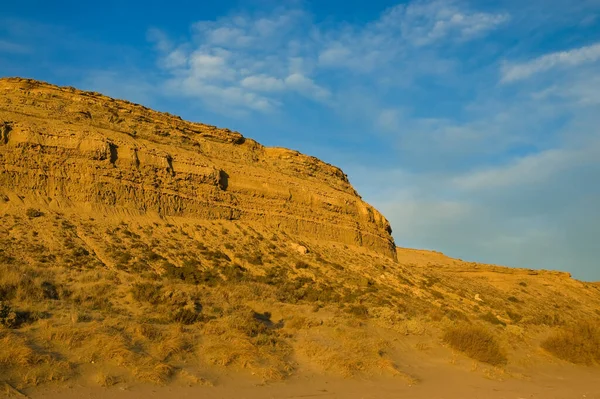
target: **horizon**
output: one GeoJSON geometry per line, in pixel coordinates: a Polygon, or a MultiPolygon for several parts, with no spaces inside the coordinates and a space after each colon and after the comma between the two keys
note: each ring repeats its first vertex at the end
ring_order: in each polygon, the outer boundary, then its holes
{"type": "Polygon", "coordinates": [[[111,0],[101,9],[72,2],[62,2],[63,7],[32,1],[6,5],[0,20],[0,76],[20,76],[91,91],[131,101],[190,120],[235,130],[267,146],[292,148],[342,168],[362,198],[377,208],[390,221],[397,247],[435,250],[454,258],[513,267],[563,270],[584,281],[600,281],[596,240],[600,235],[600,183],[600,114],[600,38],[600,1],[588,0],[574,6],[565,0],[535,1],[523,5],[511,0],[485,3],[470,1],[380,1],[343,3],[339,1],[237,1],[182,7],[191,2],[172,2],[169,9],[151,9],[152,2],[133,2],[121,7],[111,0]],[[147,18],[136,18],[142,3],[148,10],[147,18]]]}

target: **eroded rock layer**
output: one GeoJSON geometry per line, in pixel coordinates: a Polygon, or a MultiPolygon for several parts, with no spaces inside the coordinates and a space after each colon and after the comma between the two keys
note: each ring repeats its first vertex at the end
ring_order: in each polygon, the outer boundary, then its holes
{"type": "Polygon", "coordinates": [[[259,221],[274,228],[312,240],[324,240],[365,247],[395,258],[395,248],[389,223],[380,213],[361,199],[340,169],[309,156],[287,149],[265,147],[235,132],[204,124],[187,122],[178,117],[125,101],[117,100],[92,92],[85,92],[20,78],[0,79],[0,190],[33,198],[60,207],[86,207],[104,212],[126,212],[208,219],[259,221]]]}

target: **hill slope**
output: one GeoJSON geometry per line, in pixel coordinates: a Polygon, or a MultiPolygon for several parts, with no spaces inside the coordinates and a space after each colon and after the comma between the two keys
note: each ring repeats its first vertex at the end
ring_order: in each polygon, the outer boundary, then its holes
{"type": "Polygon", "coordinates": [[[289,150],[266,148],[235,132],[183,121],[179,118],[99,95],[22,79],[1,79],[0,88],[0,380],[20,388],[52,381],[80,380],[105,386],[135,382],[210,384],[231,373],[249,373],[267,382],[302,374],[351,376],[385,374],[413,384],[424,377],[416,366],[433,360],[468,368],[467,355],[479,362],[478,371],[496,379],[527,374],[542,364],[564,365],[566,361],[592,366],[600,362],[600,286],[575,280],[566,273],[507,268],[459,261],[434,252],[395,248],[386,219],[359,197],[338,168],[289,150]]]}

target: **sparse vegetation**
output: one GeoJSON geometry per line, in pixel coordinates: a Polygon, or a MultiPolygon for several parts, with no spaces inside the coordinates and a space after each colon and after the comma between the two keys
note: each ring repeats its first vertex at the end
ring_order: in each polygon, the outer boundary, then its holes
{"type": "Polygon", "coordinates": [[[507,363],[506,355],[502,351],[496,338],[489,331],[482,327],[474,325],[462,324],[461,325],[448,329],[443,336],[444,341],[453,348],[462,352],[468,356],[476,360],[496,366],[503,365],[507,363]]]}
{"type": "Polygon", "coordinates": [[[162,298],[162,285],[158,284],[142,282],[143,283],[136,283],[132,286],[131,291],[133,298],[140,302],[147,302],[151,304],[155,305],[159,304],[162,298]]]}
{"type": "Polygon", "coordinates": [[[500,320],[497,316],[490,312],[488,312],[480,316],[480,319],[488,322],[495,325],[499,325],[506,326],[506,323],[500,320]]]}
{"type": "Polygon", "coordinates": [[[0,325],[9,328],[16,326],[18,322],[17,318],[17,314],[13,310],[9,304],[0,301],[0,325]]]}
{"type": "Polygon", "coordinates": [[[542,346],[544,349],[561,359],[577,364],[583,364],[587,365],[600,364],[600,322],[582,322],[566,327],[555,333],[542,342],[542,346]]]}
{"type": "Polygon", "coordinates": [[[134,223],[97,227],[102,218],[80,220],[49,214],[35,223],[52,225],[57,241],[18,230],[19,219],[0,225],[0,304],[0,336],[13,332],[21,348],[38,357],[29,366],[7,360],[8,348],[0,348],[0,372],[17,387],[69,378],[80,371],[82,363],[97,365],[95,379],[99,385],[107,387],[135,380],[164,384],[186,373],[181,364],[230,368],[249,372],[265,380],[283,379],[295,372],[294,358],[299,354],[323,372],[347,376],[398,372],[391,356],[391,343],[378,337],[373,326],[378,324],[401,335],[430,336],[441,326],[454,325],[443,337],[447,343],[474,358],[498,366],[507,361],[493,333],[509,319],[514,333],[534,324],[556,326],[576,318],[565,311],[576,306],[552,297],[552,302],[518,293],[513,297],[490,286],[464,279],[449,280],[431,268],[424,274],[417,269],[376,258],[319,248],[302,258],[289,249],[288,238],[282,234],[274,242],[261,232],[227,226],[228,236],[220,235],[221,224],[164,228],[161,224],[145,226],[134,223]],[[476,292],[484,299],[476,304],[471,301],[476,292]],[[35,369],[25,380],[23,370],[27,367],[35,369]],[[423,296],[412,295],[413,290],[422,290],[423,296]],[[479,319],[491,324],[486,330],[479,319]],[[87,234],[85,242],[78,234],[87,234]]]}
{"type": "Polygon", "coordinates": [[[33,208],[28,208],[26,211],[26,215],[30,218],[36,218],[40,217],[44,215],[43,212],[33,208]]]}
{"type": "Polygon", "coordinates": [[[507,310],[507,314],[511,320],[515,323],[516,323],[520,322],[523,318],[523,316],[517,313],[513,312],[509,310],[508,312],[507,310]]]}

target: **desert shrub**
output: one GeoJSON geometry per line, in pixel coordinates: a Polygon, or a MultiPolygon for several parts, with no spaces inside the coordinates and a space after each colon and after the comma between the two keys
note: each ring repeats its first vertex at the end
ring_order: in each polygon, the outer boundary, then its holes
{"type": "Polygon", "coordinates": [[[72,251],[72,256],[76,258],[86,257],[90,255],[89,251],[86,249],[82,247],[75,247],[72,251]]]}
{"type": "Polygon", "coordinates": [[[15,311],[8,303],[4,302],[0,302],[0,325],[9,328],[18,328],[25,324],[34,322],[42,318],[48,317],[46,313],[23,311],[15,311]]]}
{"type": "Polygon", "coordinates": [[[213,286],[219,283],[221,279],[218,273],[213,270],[199,270],[200,262],[193,260],[185,260],[182,267],[178,267],[168,262],[163,263],[164,276],[171,279],[181,280],[190,284],[204,284],[209,286],[213,286]]]}
{"type": "Polygon", "coordinates": [[[134,299],[140,302],[147,302],[155,305],[161,303],[162,293],[162,286],[158,284],[148,283],[137,283],[132,286],[130,290],[134,299]]]}
{"type": "Polygon", "coordinates": [[[126,251],[117,250],[113,250],[115,251],[111,254],[113,259],[114,259],[117,264],[117,268],[122,269],[126,269],[127,264],[129,263],[132,258],[133,260],[133,255],[130,253],[126,251]]]}
{"type": "Polygon", "coordinates": [[[482,327],[473,325],[463,324],[447,330],[442,339],[453,348],[462,352],[473,359],[496,366],[506,364],[507,360],[496,339],[488,330],[482,327]]]}
{"type": "Polygon", "coordinates": [[[345,270],[343,266],[333,262],[328,262],[328,266],[329,265],[336,270],[341,271],[345,270]]]}
{"type": "Polygon", "coordinates": [[[245,258],[248,262],[249,263],[253,265],[263,265],[264,261],[263,263],[262,255],[258,254],[254,254],[246,257],[245,258]]]}
{"type": "Polygon", "coordinates": [[[0,370],[3,381],[12,381],[16,382],[17,386],[37,385],[45,382],[58,381],[64,381],[74,375],[74,370],[71,364],[66,361],[60,359],[52,353],[46,352],[41,348],[28,340],[22,334],[18,334],[7,330],[3,332],[0,328],[0,370]]]}
{"type": "Polygon", "coordinates": [[[316,366],[328,374],[340,375],[347,378],[362,376],[386,374],[398,375],[397,367],[389,356],[390,343],[371,333],[366,329],[359,327],[341,326],[332,331],[324,331],[320,329],[311,329],[301,336],[296,347],[298,352],[304,357],[308,358],[316,366]]]}
{"type": "Polygon", "coordinates": [[[41,289],[44,297],[47,299],[50,299],[55,300],[59,299],[59,293],[56,286],[52,283],[47,281],[43,281],[40,286],[41,289]]]}
{"type": "Polygon", "coordinates": [[[546,339],[541,346],[546,350],[561,359],[577,364],[591,365],[595,363],[600,365],[600,322],[580,322],[578,324],[566,327],[546,339]]]}
{"type": "Polygon", "coordinates": [[[528,319],[528,323],[534,325],[546,325],[551,327],[555,326],[564,325],[565,323],[561,316],[557,313],[552,314],[542,313],[538,313],[528,319]]]}
{"type": "Polygon", "coordinates": [[[247,269],[237,264],[233,264],[222,268],[220,271],[223,276],[228,280],[226,281],[234,282],[238,282],[242,281],[246,279],[246,275],[247,269]]]}
{"type": "Polygon", "coordinates": [[[522,320],[523,316],[517,313],[511,311],[507,311],[507,314],[511,320],[515,323],[517,323],[522,320]]]}
{"type": "Polygon", "coordinates": [[[458,310],[455,309],[445,310],[445,316],[450,319],[450,320],[455,321],[459,320],[468,322],[469,318],[465,314],[458,310]]]}
{"type": "Polygon", "coordinates": [[[240,306],[238,307],[234,307],[228,311],[226,318],[228,326],[249,337],[256,337],[260,334],[270,334],[271,332],[268,327],[270,322],[270,314],[260,314],[244,306],[240,306]]]}
{"type": "Polygon", "coordinates": [[[15,327],[18,323],[17,316],[16,312],[13,311],[12,307],[8,304],[4,302],[0,302],[0,325],[9,328],[15,327]]]}
{"type": "Polygon", "coordinates": [[[310,267],[309,264],[303,261],[298,261],[297,263],[296,261],[295,268],[298,269],[308,269],[310,267]]]}
{"type": "Polygon", "coordinates": [[[207,251],[203,253],[206,258],[215,261],[219,261],[223,260],[229,262],[231,261],[230,257],[226,254],[219,250],[215,250],[217,251],[207,251]]]}
{"type": "Polygon", "coordinates": [[[421,281],[422,286],[425,287],[429,288],[440,282],[440,279],[436,277],[432,276],[426,276],[425,275],[426,279],[421,281]]]}
{"type": "Polygon", "coordinates": [[[428,313],[428,315],[431,321],[437,322],[441,321],[444,317],[446,313],[441,309],[436,307],[431,309],[428,313]]]}
{"type": "Polygon", "coordinates": [[[280,267],[272,267],[266,271],[265,275],[257,277],[256,281],[270,285],[275,285],[280,286],[285,283],[289,281],[288,274],[287,270],[280,267]]]}
{"type": "Polygon", "coordinates": [[[141,239],[141,237],[139,234],[132,232],[126,228],[122,230],[123,235],[130,238],[137,240],[141,239]]]}
{"type": "Polygon", "coordinates": [[[26,211],[26,215],[30,218],[35,218],[40,217],[44,215],[44,213],[36,209],[32,208],[28,208],[26,211]]]}
{"type": "Polygon", "coordinates": [[[430,290],[430,292],[434,298],[439,299],[444,299],[444,295],[441,293],[435,290],[430,290]]]}
{"type": "Polygon", "coordinates": [[[164,260],[164,257],[156,253],[152,250],[148,249],[145,255],[145,258],[149,261],[153,262],[154,261],[164,260]]]}
{"type": "Polygon", "coordinates": [[[490,312],[487,313],[482,315],[481,314],[480,319],[481,319],[495,325],[499,325],[506,326],[506,323],[498,319],[497,316],[496,316],[490,312]]]}
{"type": "Polygon", "coordinates": [[[90,310],[98,310],[108,312],[113,311],[113,304],[110,299],[115,288],[111,283],[100,283],[87,286],[74,293],[71,298],[74,304],[79,305],[90,310]]]}
{"type": "Polygon", "coordinates": [[[100,372],[96,375],[95,379],[98,385],[102,387],[107,388],[115,385],[120,382],[120,378],[104,372],[100,372]]]}
{"type": "Polygon", "coordinates": [[[369,313],[367,307],[363,305],[353,305],[346,308],[346,312],[360,318],[364,318],[368,317],[369,313]]]}
{"type": "Polygon", "coordinates": [[[175,322],[187,325],[193,324],[203,320],[201,313],[196,311],[184,308],[181,308],[171,313],[170,319],[175,322]]]}
{"type": "Polygon", "coordinates": [[[334,288],[326,284],[320,283],[318,284],[310,278],[304,277],[291,280],[280,280],[280,282],[274,281],[276,282],[271,283],[277,286],[276,297],[280,302],[296,304],[301,301],[314,302],[318,301],[323,302],[333,303],[342,301],[340,294],[335,291],[334,288]]]}

